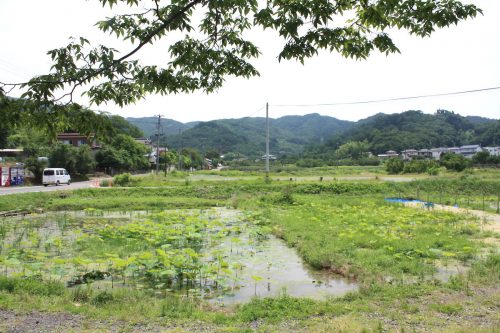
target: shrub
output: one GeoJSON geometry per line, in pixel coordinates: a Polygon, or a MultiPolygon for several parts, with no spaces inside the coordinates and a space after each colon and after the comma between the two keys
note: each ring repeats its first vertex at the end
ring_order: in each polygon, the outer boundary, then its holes
{"type": "Polygon", "coordinates": [[[439,173],[439,167],[435,166],[431,167],[427,170],[428,175],[435,176],[437,176],[439,173]]]}
{"type": "Polygon", "coordinates": [[[98,293],[91,298],[90,303],[94,305],[100,305],[108,303],[114,300],[114,298],[113,294],[107,291],[102,291],[98,293]]]}
{"type": "Polygon", "coordinates": [[[400,158],[394,157],[395,158],[390,158],[386,163],[386,169],[389,174],[397,174],[402,172],[404,168],[404,164],[402,160],[400,158]]]}
{"type": "Polygon", "coordinates": [[[113,183],[117,185],[118,186],[126,186],[130,184],[132,176],[130,173],[125,173],[118,175],[113,178],[113,183]]]}
{"type": "Polygon", "coordinates": [[[443,155],[442,154],[440,162],[446,169],[455,171],[460,172],[467,168],[469,164],[469,161],[462,155],[451,153],[447,153],[443,155]]]}

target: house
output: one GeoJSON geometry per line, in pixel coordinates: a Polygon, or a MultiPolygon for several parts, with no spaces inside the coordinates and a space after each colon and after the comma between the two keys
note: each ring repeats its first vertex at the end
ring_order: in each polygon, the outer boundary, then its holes
{"type": "Polygon", "coordinates": [[[431,153],[433,159],[438,160],[440,159],[441,155],[446,153],[449,152],[449,148],[445,148],[441,147],[442,148],[434,148],[430,149],[431,153]]]}
{"type": "Polygon", "coordinates": [[[100,146],[95,139],[93,133],[89,136],[84,135],[79,133],[61,133],[57,135],[57,140],[62,143],[76,147],[83,145],[89,145],[92,149],[99,148],[100,148],[100,146]]]}
{"type": "Polygon", "coordinates": [[[448,148],[448,152],[456,154],[460,154],[461,152],[461,148],[457,147],[450,147],[452,148],[448,148]]]}
{"type": "Polygon", "coordinates": [[[377,157],[379,157],[381,159],[386,159],[394,157],[399,157],[399,155],[396,151],[390,150],[388,151],[386,151],[385,154],[378,154],[377,157]]]}
{"type": "Polygon", "coordinates": [[[500,147],[483,147],[484,151],[488,151],[491,157],[492,156],[500,156],[500,147]]]}
{"type": "Polygon", "coordinates": [[[23,154],[24,153],[24,149],[0,149],[0,157],[17,157],[23,154]]]}
{"type": "Polygon", "coordinates": [[[414,149],[408,149],[401,152],[403,160],[410,160],[415,157],[418,156],[418,151],[414,149]]]}
{"type": "Polygon", "coordinates": [[[134,138],[134,140],[138,143],[139,143],[143,144],[147,146],[151,146],[152,144],[151,140],[147,138],[134,138]]]}
{"type": "MultiPolygon", "coordinates": [[[[151,149],[151,151],[147,154],[143,156],[148,157],[149,163],[152,165],[156,165],[157,157],[157,148],[152,146],[151,149]]],[[[159,147],[158,150],[160,157],[162,153],[168,152],[168,148],[166,147],[159,147]]]]}
{"type": "Polygon", "coordinates": [[[476,153],[481,152],[484,150],[479,146],[481,145],[465,145],[460,147],[460,154],[467,158],[472,158],[476,153]]]}
{"type": "Polygon", "coordinates": [[[418,156],[419,158],[428,159],[432,158],[432,151],[428,149],[420,149],[418,152],[418,156]]]}
{"type": "Polygon", "coordinates": [[[202,167],[204,171],[205,170],[212,170],[213,168],[213,163],[211,159],[205,158],[204,157],[204,162],[202,167]]]}
{"type": "MultiPolygon", "coordinates": [[[[275,160],[278,158],[275,155],[269,154],[269,160],[275,160]]],[[[266,160],[267,155],[265,154],[263,155],[262,155],[260,159],[262,160],[266,160]]]]}

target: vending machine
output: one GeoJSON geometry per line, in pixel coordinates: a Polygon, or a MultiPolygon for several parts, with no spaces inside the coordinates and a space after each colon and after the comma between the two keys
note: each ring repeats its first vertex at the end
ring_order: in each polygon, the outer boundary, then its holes
{"type": "Polygon", "coordinates": [[[10,168],[8,167],[4,167],[0,166],[0,186],[10,186],[10,168]]]}
{"type": "Polygon", "coordinates": [[[24,183],[25,172],[24,171],[24,165],[19,165],[10,168],[10,186],[23,185],[24,183]]]}

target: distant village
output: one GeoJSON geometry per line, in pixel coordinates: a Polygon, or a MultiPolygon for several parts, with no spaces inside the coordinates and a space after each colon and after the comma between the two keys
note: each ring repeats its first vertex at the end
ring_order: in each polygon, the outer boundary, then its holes
{"type": "Polygon", "coordinates": [[[406,161],[411,160],[416,158],[421,159],[432,159],[439,160],[442,154],[448,153],[452,153],[462,155],[466,158],[471,159],[476,154],[480,152],[489,152],[490,156],[500,156],[500,147],[482,147],[479,145],[465,145],[460,147],[440,148],[422,149],[418,150],[414,149],[407,149],[399,153],[392,150],[386,151],[386,153],[376,155],[381,159],[386,159],[394,157],[399,157],[406,161]]]}

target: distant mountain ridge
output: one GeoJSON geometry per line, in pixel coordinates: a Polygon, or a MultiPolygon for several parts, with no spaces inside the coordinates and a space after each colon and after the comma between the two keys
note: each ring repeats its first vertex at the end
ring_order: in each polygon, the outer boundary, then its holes
{"type": "MultiPolygon", "coordinates": [[[[156,134],[158,118],[156,117],[141,117],[137,118],[133,117],[127,117],[126,120],[137,127],[143,132],[146,137],[152,137],[156,134]]],[[[179,133],[179,131],[184,131],[193,127],[199,123],[198,121],[185,123],[179,122],[172,119],[162,118],[160,124],[161,124],[160,133],[164,135],[174,135],[179,133]]]]}
{"type": "MultiPolygon", "coordinates": [[[[410,111],[394,114],[379,113],[356,122],[341,120],[315,113],[302,116],[286,116],[270,120],[270,141],[271,153],[280,156],[288,156],[304,153],[313,156],[328,153],[349,141],[368,141],[373,153],[379,153],[389,150],[415,149],[476,143],[484,145],[500,144],[500,120],[474,116],[464,117],[449,111],[439,110],[434,114],[426,114],[420,111],[410,111]]],[[[185,124],[171,119],[162,119],[163,132],[166,134],[162,139],[163,144],[178,150],[184,147],[192,147],[202,151],[214,150],[220,153],[237,152],[252,158],[265,154],[265,118],[260,117],[252,118],[248,117],[239,119],[223,119],[204,122],[191,122],[185,124]]],[[[127,120],[141,129],[147,137],[153,137],[156,132],[157,117],[127,118],[127,120]]]]}
{"type": "MultiPolygon", "coordinates": [[[[238,152],[251,157],[256,157],[265,153],[265,133],[266,123],[265,118],[260,117],[252,118],[248,117],[239,119],[224,119],[205,122],[193,122],[185,124],[169,119],[162,119],[163,128],[166,135],[163,141],[169,147],[177,149],[184,147],[193,147],[201,151],[213,149],[223,154],[229,152],[238,152]]],[[[310,144],[324,142],[334,134],[343,132],[355,123],[313,113],[303,116],[286,116],[276,119],[270,119],[270,144],[272,148],[272,153],[281,155],[296,154],[302,151],[304,147],[310,144]]],[[[148,117],[146,118],[127,118],[127,120],[141,129],[147,137],[155,136],[157,118],[148,117]]]]}

